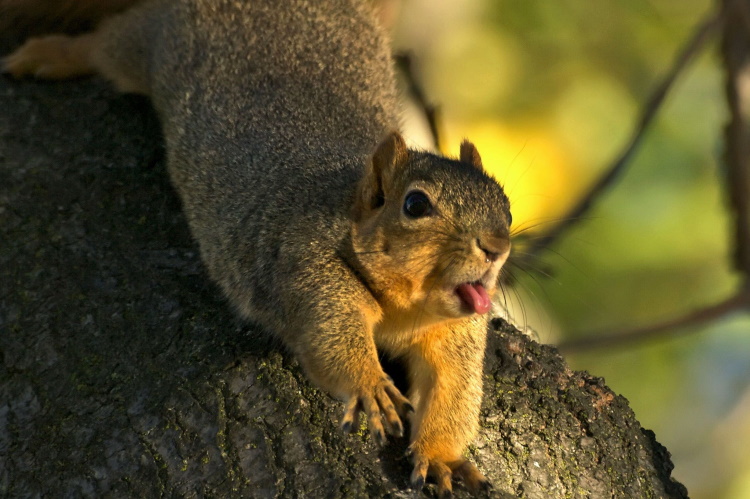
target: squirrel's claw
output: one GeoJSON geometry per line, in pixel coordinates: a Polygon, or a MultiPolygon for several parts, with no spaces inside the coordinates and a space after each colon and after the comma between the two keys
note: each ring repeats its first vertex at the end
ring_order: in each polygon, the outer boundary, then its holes
{"type": "Polygon", "coordinates": [[[407,398],[403,395],[395,385],[390,377],[388,377],[383,387],[388,396],[396,405],[396,411],[401,418],[406,418],[409,414],[415,412],[414,408],[407,398]]]}
{"type": "Polygon", "coordinates": [[[441,499],[452,497],[452,471],[445,463],[433,460],[432,462],[420,454],[413,454],[414,460],[414,468],[410,478],[412,488],[418,493],[423,487],[428,473],[436,480],[438,489],[438,495],[441,499]]]}
{"type": "Polygon", "coordinates": [[[385,417],[386,426],[389,434],[393,435],[399,438],[403,437],[403,426],[400,417],[402,411],[398,411],[392,400],[396,400],[402,407],[403,405],[399,398],[406,400],[389,380],[384,387],[377,388],[375,395],[380,409],[385,417]]]}
{"type": "Polygon", "coordinates": [[[429,460],[425,457],[421,455],[412,454],[414,463],[414,467],[410,478],[411,488],[418,492],[424,487],[429,466],[429,460]]]}
{"type": "Polygon", "coordinates": [[[483,492],[489,492],[492,488],[492,484],[477,468],[471,461],[464,460],[453,469],[453,474],[462,480],[466,486],[472,493],[477,494],[483,492]]]}
{"type": "Polygon", "coordinates": [[[358,420],[359,413],[363,410],[367,416],[371,435],[379,445],[386,445],[386,432],[400,438],[404,433],[403,425],[399,414],[406,414],[414,409],[408,401],[388,378],[384,378],[367,393],[362,393],[353,396],[347,401],[344,415],[341,425],[343,432],[350,433],[358,420]]]}
{"type": "Polygon", "coordinates": [[[433,460],[430,464],[429,469],[429,474],[435,478],[438,488],[438,497],[442,499],[452,497],[452,478],[453,474],[449,466],[442,462],[433,460]]]}
{"type": "Polygon", "coordinates": [[[359,409],[359,401],[357,397],[351,397],[347,402],[345,410],[344,415],[341,422],[341,427],[344,433],[348,434],[352,432],[356,421],[358,421],[359,409]]]}
{"type": "Polygon", "coordinates": [[[446,463],[436,459],[429,459],[411,446],[406,454],[412,459],[414,466],[410,480],[412,488],[416,491],[422,490],[428,475],[435,480],[438,490],[438,497],[443,498],[452,497],[452,479],[460,479],[473,494],[480,494],[489,492],[492,488],[491,484],[471,461],[463,459],[446,463]]]}

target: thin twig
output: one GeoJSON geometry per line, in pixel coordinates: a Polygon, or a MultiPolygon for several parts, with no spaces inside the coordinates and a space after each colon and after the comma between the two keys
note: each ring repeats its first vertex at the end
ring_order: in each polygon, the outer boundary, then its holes
{"type": "Polygon", "coordinates": [[[695,327],[717,319],[718,319],[732,312],[750,310],[750,288],[746,287],[733,296],[719,303],[689,313],[681,317],[650,325],[630,330],[613,333],[591,333],[582,338],[568,341],[557,346],[559,350],[566,353],[580,352],[595,349],[616,346],[629,345],[646,340],[652,340],[669,336],[683,335],[699,330],[695,327]]]}
{"type": "Polygon", "coordinates": [[[440,118],[440,107],[429,103],[422,87],[418,82],[413,70],[411,54],[407,53],[394,54],[394,59],[397,66],[403,74],[408,86],[408,90],[414,100],[423,112],[431,133],[433,140],[434,146],[437,151],[442,151],[441,133],[439,128],[440,118]]]}
{"type": "Polygon", "coordinates": [[[750,96],[747,87],[747,75],[750,70],[750,52],[748,48],[750,41],[750,14],[747,1],[723,0],[722,7],[726,21],[722,36],[721,51],[726,72],[725,88],[730,117],[725,129],[726,148],[724,157],[727,171],[726,188],[735,220],[735,243],[734,262],[737,269],[742,272],[746,282],[750,283],[750,118],[750,96]]]}
{"type": "Polygon", "coordinates": [[[541,237],[534,241],[526,251],[530,254],[530,258],[534,258],[547,247],[553,244],[577,222],[582,219],[599,197],[621,176],[661,106],[672,85],[691,60],[701,51],[720,26],[722,17],[720,13],[710,16],[697,26],[692,35],[677,56],[667,74],[657,87],[646,103],[630,140],[602,177],[591,187],[586,195],[563,217],[563,221],[541,237]]]}

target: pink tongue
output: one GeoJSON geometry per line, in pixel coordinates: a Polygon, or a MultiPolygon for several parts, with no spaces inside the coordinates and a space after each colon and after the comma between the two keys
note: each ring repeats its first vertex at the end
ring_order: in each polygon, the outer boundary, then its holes
{"type": "Polygon", "coordinates": [[[483,314],[488,312],[491,307],[491,301],[485,289],[481,284],[475,283],[466,283],[458,286],[457,292],[464,304],[478,314],[483,314]]]}

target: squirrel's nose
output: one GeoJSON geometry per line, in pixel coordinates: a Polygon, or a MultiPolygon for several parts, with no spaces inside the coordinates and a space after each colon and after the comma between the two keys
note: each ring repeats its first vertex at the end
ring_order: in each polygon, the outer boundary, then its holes
{"type": "Polygon", "coordinates": [[[507,255],[510,248],[510,241],[507,236],[490,234],[484,234],[474,240],[474,241],[479,249],[484,253],[484,257],[487,263],[494,262],[507,255]]]}
{"type": "Polygon", "coordinates": [[[488,262],[494,262],[500,257],[500,252],[493,249],[490,249],[484,245],[481,240],[477,237],[476,241],[478,248],[484,253],[486,258],[488,262]]]}

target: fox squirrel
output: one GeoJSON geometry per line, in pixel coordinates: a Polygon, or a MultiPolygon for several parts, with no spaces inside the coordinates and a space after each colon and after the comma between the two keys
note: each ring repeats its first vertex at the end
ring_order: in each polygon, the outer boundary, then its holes
{"type": "MultiPolygon", "coordinates": [[[[468,140],[461,144],[459,161],[408,148],[398,130],[398,106],[388,41],[369,3],[362,0],[285,0],[283,7],[272,0],[145,0],[100,23],[95,31],[76,36],[56,35],[30,39],[2,62],[4,72],[57,80],[97,72],[113,82],[120,91],[148,94],[161,118],[168,156],[168,169],[207,269],[241,315],[257,321],[282,339],[315,383],[346,403],[341,427],[350,432],[364,411],[374,440],[384,443],[386,433],[403,436],[403,420],[409,417],[413,488],[421,489],[428,475],[435,479],[441,494],[451,493],[453,478],[460,478],[474,492],[490,484],[463,453],[477,431],[482,389],[482,367],[489,311],[501,268],[509,255],[510,204],[500,185],[484,171],[478,151],[468,140]],[[382,370],[376,348],[405,362],[409,387],[406,398],[382,370]]],[[[90,15],[109,14],[107,1],[63,0],[57,5],[79,5],[90,15]]],[[[25,0],[27,5],[44,8],[45,0],[25,0]]],[[[110,10],[123,8],[123,0],[117,0],[110,10]]]]}

